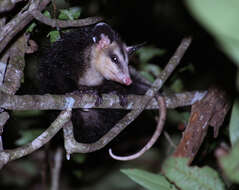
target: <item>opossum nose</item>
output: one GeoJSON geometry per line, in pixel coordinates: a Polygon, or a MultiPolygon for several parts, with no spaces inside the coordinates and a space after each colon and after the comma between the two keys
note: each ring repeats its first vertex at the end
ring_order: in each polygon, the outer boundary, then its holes
{"type": "Polygon", "coordinates": [[[124,80],[124,82],[127,86],[131,84],[132,82],[131,78],[130,77],[126,77],[124,80]]]}

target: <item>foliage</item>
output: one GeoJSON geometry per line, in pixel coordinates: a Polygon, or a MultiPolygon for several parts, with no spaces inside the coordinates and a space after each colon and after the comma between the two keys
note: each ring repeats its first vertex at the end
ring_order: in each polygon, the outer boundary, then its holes
{"type": "Polygon", "coordinates": [[[239,139],[232,148],[229,154],[221,157],[220,159],[220,163],[222,167],[224,172],[229,179],[234,182],[239,183],[239,150],[239,139]]]}
{"type": "Polygon", "coordinates": [[[74,20],[79,18],[81,14],[81,8],[79,7],[73,7],[69,9],[60,9],[60,13],[58,17],[60,20],[74,20]]]}
{"type": "Polygon", "coordinates": [[[237,99],[234,103],[233,107],[230,121],[229,130],[230,135],[229,135],[232,146],[233,145],[238,141],[239,141],[239,116],[238,118],[239,114],[239,102],[237,99]]]}
{"type": "Polygon", "coordinates": [[[157,189],[164,190],[176,190],[175,186],[168,181],[165,177],[159,174],[155,174],[145,171],[137,169],[123,169],[125,170],[121,170],[121,171],[134,181],[144,187],[150,190],[159,190],[157,189]]]}
{"type": "Polygon", "coordinates": [[[163,167],[163,175],[159,174],[153,174],[145,171],[134,169],[122,170],[123,174],[124,173],[137,183],[150,190],[163,189],[167,190],[176,189],[180,189],[189,190],[193,189],[198,190],[209,190],[213,189],[217,190],[221,190],[225,189],[224,185],[216,171],[209,167],[205,167],[201,168],[197,167],[189,167],[187,164],[188,160],[185,158],[169,158],[164,162],[163,167]]]}
{"type": "Polygon", "coordinates": [[[16,144],[16,145],[20,146],[30,142],[40,135],[43,131],[43,129],[25,129],[24,131],[20,131],[20,133],[21,137],[15,142],[16,144]]]}
{"type": "Polygon", "coordinates": [[[210,31],[220,44],[222,49],[235,61],[235,63],[239,64],[239,35],[238,37],[239,29],[238,20],[239,14],[238,10],[239,6],[239,0],[232,0],[229,2],[226,0],[200,0],[202,1],[194,0],[186,0],[187,4],[192,13],[204,27],[206,27],[208,31],[210,31]]]}

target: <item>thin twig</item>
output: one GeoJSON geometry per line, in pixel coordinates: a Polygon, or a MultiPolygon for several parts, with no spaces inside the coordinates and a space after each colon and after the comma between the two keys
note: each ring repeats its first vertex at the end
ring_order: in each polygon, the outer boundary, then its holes
{"type": "Polygon", "coordinates": [[[165,130],[164,133],[163,133],[165,137],[171,146],[175,149],[176,149],[176,146],[173,141],[169,135],[165,130]]]}
{"type": "Polygon", "coordinates": [[[10,116],[9,115],[7,112],[4,112],[0,113],[0,152],[4,150],[3,149],[2,134],[4,129],[5,122],[6,123],[10,116]]]}
{"type": "Polygon", "coordinates": [[[159,117],[157,126],[155,131],[153,135],[146,145],[138,152],[132,155],[128,156],[118,156],[114,154],[113,155],[112,149],[109,149],[109,153],[111,157],[117,160],[124,161],[132,160],[138,158],[142,155],[153,146],[161,134],[161,133],[163,129],[166,118],[166,112],[167,110],[165,102],[163,97],[159,96],[158,99],[160,109],[159,110],[160,115],[159,117]]]}
{"type": "Polygon", "coordinates": [[[56,19],[49,18],[44,15],[38,10],[35,10],[31,13],[34,18],[43,23],[50,26],[55,28],[56,27],[64,28],[71,27],[79,27],[88,25],[97,23],[98,22],[102,20],[104,20],[100,17],[91,17],[83,19],[75,20],[67,20],[67,21],[56,19]]]}
{"type": "Polygon", "coordinates": [[[58,147],[56,151],[54,157],[54,164],[52,169],[51,167],[51,190],[58,190],[59,188],[59,183],[61,167],[62,165],[63,151],[61,147],[58,147]]]}

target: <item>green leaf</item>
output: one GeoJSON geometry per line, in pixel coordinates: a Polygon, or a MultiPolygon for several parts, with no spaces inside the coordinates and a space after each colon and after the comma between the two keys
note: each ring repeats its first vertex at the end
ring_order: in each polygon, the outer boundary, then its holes
{"type": "Polygon", "coordinates": [[[72,159],[76,162],[80,164],[83,163],[84,163],[84,162],[86,158],[85,154],[79,154],[81,153],[77,154],[73,154],[72,156],[72,159]]]}
{"type": "Polygon", "coordinates": [[[152,82],[154,81],[155,77],[159,76],[160,72],[161,72],[161,68],[158,66],[153,64],[143,63],[142,65],[141,63],[140,70],[141,70],[140,73],[148,80],[152,82]]]}
{"type": "Polygon", "coordinates": [[[235,142],[239,140],[239,100],[236,100],[233,105],[232,112],[230,120],[229,128],[229,132],[230,140],[232,145],[236,143],[235,142]]]}
{"type": "Polygon", "coordinates": [[[13,112],[12,110],[12,114],[15,116],[20,117],[32,117],[39,116],[44,113],[42,110],[28,110],[22,111],[14,110],[13,112]]]}
{"type": "Polygon", "coordinates": [[[167,118],[169,121],[170,122],[174,124],[175,125],[182,123],[187,123],[188,120],[190,116],[190,113],[188,112],[183,112],[173,109],[169,109],[167,112],[167,118]]]}
{"type": "Polygon", "coordinates": [[[206,27],[208,31],[212,33],[215,37],[221,46],[224,51],[239,65],[239,27],[238,23],[239,13],[238,9],[239,9],[239,0],[229,0],[231,1],[225,0],[186,0],[187,4],[192,13],[204,27],[206,27]]]}
{"type": "Polygon", "coordinates": [[[80,7],[74,7],[70,8],[70,11],[74,19],[78,19],[80,16],[82,11],[80,7]]]}
{"type": "Polygon", "coordinates": [[[27,129],[29,130],[20,131],[21,137],[14,143],[19,146],[20,146],[30,142],[40,135],[44,130],[42,129],[27,129]]]}
{"type": "Polygon", "coordinates": [[[121,171],[134,181],[144,187],[150,190],[175,190],[177,189],[173,186],[175,185],[170,184],[165,177],[159,174],[157,174],[149,173],[149,172],[137,169],[123,169],[125,170],[121,170],[121,171]]]}
{"type": "Polygon", "coordinates": [[[31,33],[37,25],[34,21],[31,25],[30,23],[30,25],[26,30],[27,33],[31,33]]]}
{"type": "Polygon", "coordinates": [[[140,71],[140,74],[146,79],[151,82],[154,82],[155,79],[154,76],[151,76],[153,75],[145,71],[140,71]]]}
{"type": "Polygon", "coordinates": [[[139,56],[139,58],[142,63],[146,63],[147,62],[154,57],[157,56],[163,55],[166,52],[163,50],[158,48],[152,47],[143,47],[137,51],[137,53],[139,56]]]}
{"type": "Polygon", "coordinates": [[[63,9],[62,10],[61,8],[60,13],[58,17],[59,19],[64,20],[74,20],[74,19],[72,15],[69,10],[63,9]]]}
{"type": "Polygon", "coordinates": [[[170,85],[170,89],[173,91],[179,93],[177,92],[182,92],[184,85],[183,86],[183,81],[180,79],[176,79],[178,80],[174,80],[172,84],[170,85]]]}
{"type": "Polygon", "coordinates": [[[53,43],[60,39],[60,32],[56,30],[54,31],[52,31],[47,34],[47,38],[48,36],[50,38],[50,42],[53,43]]]}
{"type": "Polygon", "coordinates": [[[73,173],[77,178],[81,179],[83,175],[83,172],[79,170],[74,170],[73,173]]]}
{"type": "Polygon", "coordinates": [[[186,190],[221,190],[225,189],[224,185],[219,177],[219,176],[216,171],[215,172],[212,168],[206,167],[201,168],[197,167],[190,167],[187,165],[188,159],[184,158],[169,158],[163,165],[163,171],[166,177],[178,187],[181,189],[186,190]]]}
{"type": "Polygon", "coordinates": [[[66,9],[61,9],[58,18],[62,20],[71,20],[78,19],[80,17],[81,13],[81,8],[77,7],[73,7],[68,10],[66,9]]]}
{"type": "Polygon", "coordinates": [[[43,12],[43,15],[49,18],[51,18],[50,12],[46,10],[43,12]]]}
{"type": "Polygon", "coordinates": [[[236,142],[231,151],[228,155],[224,156],[222,156],[219,160],[224,172],[229,179],[234,182],[239,183],[239,150],[239,141],[236,142]]]}

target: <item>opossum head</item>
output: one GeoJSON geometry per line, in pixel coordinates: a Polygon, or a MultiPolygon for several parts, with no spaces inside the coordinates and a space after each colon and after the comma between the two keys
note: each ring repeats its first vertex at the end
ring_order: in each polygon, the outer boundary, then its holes
{"type": "Polygon", "coordinates": [[[96,25],[95,34],[92,38],[93,42],[93,45],[91,49],[91,64],[95,67],[96,71],[100,73],[105,79],[114,81],[126,85],[130,85],[132,82],[129,72],[128,64],[129,60],[129,55],[136,51],[137,47],[133,46],[127,47],[125,43],[122,42],[116,33],[112,30],[110,26],[104,23],[100,23],[96,25]]]}

